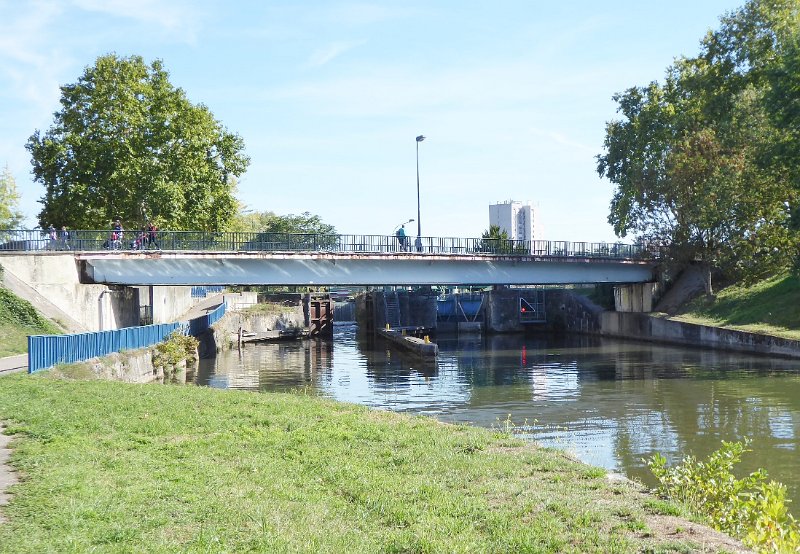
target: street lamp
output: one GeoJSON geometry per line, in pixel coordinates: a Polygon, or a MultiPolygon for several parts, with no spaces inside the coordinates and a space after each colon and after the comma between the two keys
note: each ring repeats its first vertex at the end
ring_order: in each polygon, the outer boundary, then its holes
{"type": "Polygon", "coordinates": [[[395,226],[392,232],[393,236],[397,236],[398,241],[401,251],[406,251],[408,250],[406,246],[408,238],[405,234],[404,230],[401,236],[399,229],[405,226],[403,225],[416,221],[412,218],[395,226]]]}
{"type": "Polygon", "coordinates": [[[393,230],[393,233],[397,231],[399,227],[404,226],[404,225],[415,221],[416,220],[412,218],[395,226],[393,230]]]}
{"type": "Polygon", "coordinates": [[[420,204],[419,170],[419,143],[423,141],[426,137],[422,135],[416,136],[416,158],[417,180],[417,193],[418,215],[417,219],[418,227],[418,231],[416,243],[417,249],[421,249],[421,227],[420,204]]]}

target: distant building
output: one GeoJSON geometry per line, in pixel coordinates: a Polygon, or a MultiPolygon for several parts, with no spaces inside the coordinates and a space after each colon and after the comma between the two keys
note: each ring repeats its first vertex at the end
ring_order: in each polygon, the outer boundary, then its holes
{"type": "Polygon", "coordinates": [[[501,230],[506,232],[509,239],[531,241],[544,239],[538,215],[538,209],[529,202],[523,202],[509,200],[489,206],[490,225],[497,225],[501,230]]]}

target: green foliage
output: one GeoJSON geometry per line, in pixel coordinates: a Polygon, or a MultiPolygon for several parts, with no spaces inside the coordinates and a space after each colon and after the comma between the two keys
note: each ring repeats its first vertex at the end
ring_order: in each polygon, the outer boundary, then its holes
{"type": "Polygon", "coordinates": [[[292,214],[281,216],[269,211],[261,212],[245,212],[241,211],[229,222],[226,230],[231,232],[282,233],[303,233],[325,235],[336,234],[337,232],[334,226],[324,223],[319,216],[306,212],[299,215],[292,214]]]}
{"type": "Polygon", "coordinates": [[[704,461],[688,456],[677,466],[667,467],[665,458],[658,453],[646,461],[651,470],[660,483],[659,492],[667,497],[685,504],[694,512],[707,518],[715,528],[740,539],[749,546],[755,548],[760,552],[794,552],[800,549],[800,526],[788,511],[785,486],[773,481],[767,482],[767,472],[761,469],[741,479],[737,479],[733,473],[733,468],[741,459],[748,443],[723,441],[720,449],[714,452],[704,461]]]}
{"type": "Polygon", "coordinates": [[[604,153],[598,157],[598,173],[618,186],[611,203],[609,219],[619,237],[632,232],[648,242],[670,246],[671,259],[679,262],[700,261],[708,268],[707,289],[711,293],[710,268],[717,267],[732,276],[756,279],[789,265],[798,238],[789,232],[787,202],[792,206],[800,196],[789,178],[791,171],[787,163],[776,163],[775,148],[785,137],[785,129],[775,125],[776,118],[769,118],[770,74],[800,17],[798,0],[750,0],[744,7],[723,17],[720,28],[704,37],[698,57],[679,59],[668,69],[664,85],[653,82],[645,87],[634,87],[614,96],[622,119],[607,123],[604,153]]]}
{"type": "Polygon", "coordinates": [[[482,233],[482,239],[478,251],[497,254],[530,254],[530,249],[525,246],[524,241],[517,241],[509,239],[507,231],[503,230],[497,225],[490,225],[490,228],[482,233]]]}
{"type": "Polygon", "coordinates": [[[280,216],[268,211],[246,213],[241,210],[228,226],[227,231],[241,233],[250,238],[246,241],[244,249],[256,250],[267,249],[272,250],[289,249],[294,250],[298,249],[317,250],[331,248],[335,246],[337,240],[335,227],[322,221],[320,216],[305,212],[300,215],[291,214],[280,216]]]}
{"type": "Polygon", "coordinates": [[[23,215],[18,208],[20,197],[16,187],[16,182],[7,164],[0,176],[0,230],[18,229],[22,223],[23,215]]]}
{"type": "Polygon", "coordinates": [[[227,131],[213,116],[206,106],[192,104],[182,89],[173,87],[160,59],[147,66],[139,55],[124,58],[111,54],[98,57],[93,67],[87,67],[78,81],[61,87],[61,110],[56,113],[53,125],[43,134],[36,130],[26,145],[32,156],[34,178],[46,188],[38,223],[44,228],[49,224],[81,229],[103,229],[119,217],[127,227],[142,227],[148,218],[157,221],[162,228],[222,230],[236,210],[235,179],[244,173],[249,163],[241,137],[227,131]]]}
{"type": "Polygon", "coordinates": [[[18,297],[5,288],[0,287],[0,323],[7,323],[17,325],[28,328],[33,331],[44,333],[58,333],[57,328],[48,320],[39,314],[30,303],[18,297]]]}
{"type": "Polygon", "coordinates": [[[154,367],[160,367],[167,371],[174,371],[177,365],[185,361],[192,362],[197,359],[197,348],[199,343],[197,339],[191,336],[182,334],[178,331],[173,331],[166,340],[156,345],[152,359],[154,367]]]}
{"type": "Polygon", "coordinates": [[[30,303],[18,297],[6,289],[0,286],[0,357],[23,353],[27,352],[27,337],[32,334],[61,334],[62,332],[59,328],[47,319],[40,315],[30,303]]]}
{"type": "Polygon", "coordinates": [[[751,285],[732,285],[722,290],[714,297],[700,297],[685,306],[674,318],[683,321],[714,326],[722,326],[747,331],[779,336],[800,341],[800,311],[792,307],[800,305],[800,276],[792,274],[784,273],[751,285]]]}

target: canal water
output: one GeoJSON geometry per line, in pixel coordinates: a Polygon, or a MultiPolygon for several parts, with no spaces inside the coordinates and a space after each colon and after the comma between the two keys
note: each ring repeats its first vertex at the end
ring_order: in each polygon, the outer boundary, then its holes
{"type": "Polygon", "coordinates": [[[544,445],[566,450],[584,462],[617,471],[651,485],[655,483],[642,459],[659,452],[673,463],[689,453],[702,458],[720,446],[720,442],[751,438],[751,450],[740,465],[742,473],[764,466],[772,478],[788,485],[790,498],[800,501],[800,361],[581,336],[509,335],[477,336],[437,336],[440,352],[436,362],[427,362],[388,347],[385,342],[358,334],[355,327],[335,327],[334,339],[254,344],[202,361],[194,383],[214,387],[267,391],[306,390],[341,401],[356,403],[376,408],[431,416],[443,421],[504,428],[509,420],[518,434],[544,445]]]}

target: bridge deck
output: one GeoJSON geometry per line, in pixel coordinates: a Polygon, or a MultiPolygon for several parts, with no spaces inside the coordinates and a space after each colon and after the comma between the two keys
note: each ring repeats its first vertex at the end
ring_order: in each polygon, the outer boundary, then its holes
{"type": "Polygon", "coordinates": [[[653,281],[655,261],[597,257],[559,256],[418,253],[262,252],[218,252],[110,251],[75,253],[75,257],[83,267],[82,278],[85,282],[135,285],[297,285],[301,286],[336,285],[504,285],[590,283],[627,283],[653,281]]]}

